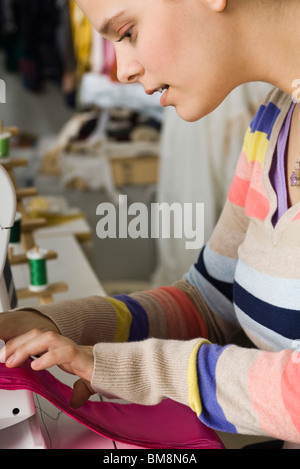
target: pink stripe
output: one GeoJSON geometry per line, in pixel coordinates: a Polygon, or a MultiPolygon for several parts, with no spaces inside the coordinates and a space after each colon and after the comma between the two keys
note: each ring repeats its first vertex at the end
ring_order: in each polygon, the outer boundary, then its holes
{"type": "Polygon", "coordinates": [[[189,331],[189,338],[194,338],[199,337],[206,338],[208,335],[207,327],[204,321],[196,307],[187,294],[178,288],[170,286],[171,287],[160,287],[160,289],[166,292],[170,292],[171,296],[175,298],[180,307],[182,312],[185,317],[186,321],[189,331]]]}
{"type": "Polygon", "coordinates": [[[184,339],[188,339],[188,328],[184,317],[178,304],[173,297],[160,289],[156,288],[147,292],[156,299],[160,306],[163,310],[166,318],[167,323],[168,335],[169,339],[176,339],[180,338],[184,339]]]}
{"type": "Polygon", "coordinates": [[[295,221],[300,219],[300,210],[295,217],[294,217],[292,221],[295,221]]]}
{"type": "Polygon", "coordinates": [[[245,212],[247,216],[258,219],[264,221],[269,212],[270,207],[268,198],[251,187],[250,186],[247,196],[245,207],[245,212]]]}
{"type": "Polygon", "coordinates": [[[239,159],[236,168],[235,174],[240,178],[244,180],[250,180],[251,178],[251,169],[250,164],[244,151],[242,151],[239,157],[239,159]]]}
{"type": "Polygon", "coordinates": [[[288,362],[283,373],[281,387],[283,399],[286,408],[296,428],[300,433],[300,413],[299,390],[300,368],[299,369],[300,354],[295,352],[294,354],[293,352],[291,358],[288,362]]]}
{"type": "Polygon", "coordinates": [[[260,163],[256,161],[256,162],[251,163],[252,169],[252,176],[250,184],[253,189],[254,189],[261,194],[266,197],[266,194],[265,189],[263,184],[263,180],[262,173],[263,169],[261,163],[260,163]]]}
{"type": "Polygon", "coordinates": [[[263,182],[263,169],[261,163],[258,161],[253,161],[249,162],[244,151],[242,151],[239,159],[234,177],[229,191],[228,198],[232,203],[241,207],[245,207],[246,213],[247,216],[259,219],[264,221],[269,211],[269,201],[266,194],[263,182]]]}
{"type": "Polygon", "coordinates": [[[249,181],[242,179],[238,176],[235,174],[229,191],[228,198],[232,203],[240,207],[244,207],[249,187],[249,181]]]}
{"type": "MultiPolygon", "coordinates": [[[[251,402],[262,430],[268,435],[287,441],[300,442],[300,434],[295,427],[283,400],[289,400],[289,396],[285,388],[285,384],[283,385],[285,397],[282,393],[283,373],[291,357],[292,351],[283,351],[278,353],[262,352],[252,366],[249,373],[248,385],[251,402]]],[[[294,381],[294,388],[297,389],[298,385],[298,381],[294,381]]],[[[298,396],[297,402],[300,402],[298,396]]]]}

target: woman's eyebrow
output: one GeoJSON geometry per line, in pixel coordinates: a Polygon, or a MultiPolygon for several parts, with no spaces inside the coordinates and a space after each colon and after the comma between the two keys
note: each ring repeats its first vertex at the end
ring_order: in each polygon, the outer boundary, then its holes
{"type": "Polygon", "coordinates": [[[105,20],[98,30],[101,35],[108,36],[112,34],[115,32],[113,28],[114,28],[114,24],[124,15],[125,11],[125,10],[120,12],[108,19],[105,19],[105,20]]]}

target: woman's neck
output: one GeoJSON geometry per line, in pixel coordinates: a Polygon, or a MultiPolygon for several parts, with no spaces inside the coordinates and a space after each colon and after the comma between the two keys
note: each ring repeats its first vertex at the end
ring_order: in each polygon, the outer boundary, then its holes
{"type": "Polygon", "coordinates": [[[279,5],[271,2],[263,2],[260,0],[252,0],[247,5],[244,0],[244,12],[242,7],[237,13],[239,17],[238,27],[240,40],[241,60],[244,61],[244,81],[264,81],[270,83],[288,93],[291,94],[295,91],[295,80],[300,80],[300,2],[295,2],[287,0],[279,5]]]}

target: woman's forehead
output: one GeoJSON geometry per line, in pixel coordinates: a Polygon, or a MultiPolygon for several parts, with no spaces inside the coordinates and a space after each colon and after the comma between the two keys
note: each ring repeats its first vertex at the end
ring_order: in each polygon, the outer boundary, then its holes
{"type": "Polygon", "coordinates": [[[115,20],[120,19],[121,15],[125,14],[129,9],[134,12],[137,8],[141,9],[145,3],[144,0],[75,0],[78,6],[86,15],[96,29],[102,33],[106,34],[115,20]]]}

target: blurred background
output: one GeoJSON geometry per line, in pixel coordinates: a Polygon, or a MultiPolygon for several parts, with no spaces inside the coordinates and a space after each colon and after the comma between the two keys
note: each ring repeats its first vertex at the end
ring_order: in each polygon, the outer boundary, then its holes
{"type": "Polygon", "coordinates": [[[127,195],[128,205],[140,201],[149,208],[153,202],[205,203],[204,233],[206,241],[209,237],[222,208],[250,119],[270,87],[261,83],[251,83],[238,88],[210,115],[198,122],[186,123],[170,107],[163,111],[159,104],[159,96],[146,96],[140,85],[123,85],[117,82],[114,49],[95,32],[72,0],[0,0],[0,78],[5,86],[0,105],[0,119],[3,127],[16,126],[20,133],[11,139],[11,157],[26,156],[29,165],[16,171],[19,184],[26,187],[36,186],[39,196],[28,201],[28,209],[43,213],[53,223],[53,213],[59,223],[67,222],[64,216],[79,212],[88,225],[88,235],[82,237],[82,247],[91,265],[108,293],[126,292],[170,283],[180,278],[197,258],[199,252],[186,249],[185,239],[118,238],[98,239],[96,228],[99,217],[96,213],[97,205],[109,201],[119,211],[119,195],[127,195]]]}

